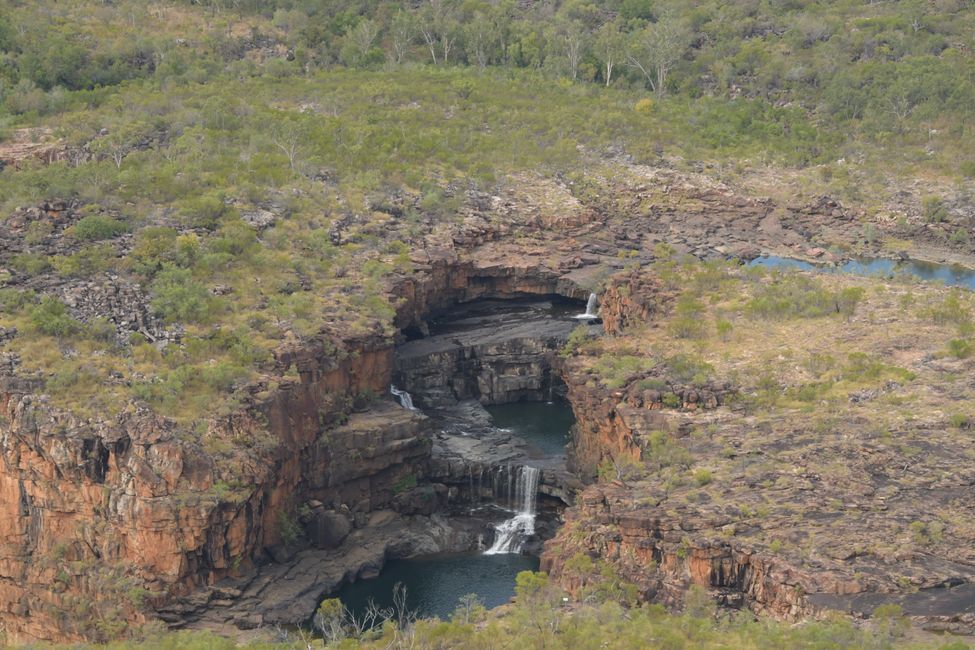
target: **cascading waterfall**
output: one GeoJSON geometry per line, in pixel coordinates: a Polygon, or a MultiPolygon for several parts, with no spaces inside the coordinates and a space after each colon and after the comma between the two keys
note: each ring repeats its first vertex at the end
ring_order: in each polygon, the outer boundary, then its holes
{"type": "Polygon", "coordinates": [[[513,517],[495,526],[495,540],[491,547],[484,554],[520,553],[525,540],[534,534],[536,512],[537,494],[541,471],[537,468],[522,465],[517,471],[517,477],[509,467],[509,498],[513,497],[511,505],[515,513],[513,517]],[[512,494],[512,480],[514,489],[512,494]]]}
{"type": "Polygon", "coordinates": [[[406,391],[397,389],[394,385],[390,385],[390,393],[396,397],[403,408],[414,411],[419,411],[413,404],[410,394],[406,391]]]}
{"type": "Polygon", "coordinates": [[[595,293],[590,293],[587,303],[586,312],[575,316],[576,319],[585,320],[594,320],[598,318],[598,301],[595,293]]]}

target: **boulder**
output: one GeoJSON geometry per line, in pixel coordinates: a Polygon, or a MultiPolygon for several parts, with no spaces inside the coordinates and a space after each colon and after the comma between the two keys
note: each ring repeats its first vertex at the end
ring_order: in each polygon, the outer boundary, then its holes
{"type": "Polygon", "coordinates": [[[333,511],[315,511],[305,529],[308,539],[316,548],[325,549],[337,548],[342,543],[352,530],[352,524],[346,516],[333,511]]]}

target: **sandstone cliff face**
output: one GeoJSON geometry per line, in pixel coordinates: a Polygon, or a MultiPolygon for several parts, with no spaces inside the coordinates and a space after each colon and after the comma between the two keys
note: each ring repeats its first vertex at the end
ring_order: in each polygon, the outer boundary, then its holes
{"type": "MultiPolygon", "coordinates": [[[[877,376],[870,388],[855,384],[807,408],[762,401],[761,381],[743,375],[755,366],[722,364],[722,342],[710,339],[717,352],[698,360],[715,364],[701,381],[670,361],[676,351],[686,352],[694,346],[674,344],[667,311],[655,311],[662,322],[628,321],[630,314],[648,314],[645,305],[654,304],[654,283],[617,276],[629,290],[606,290],[603,308],[614,334],[566,360],[564,373],[578,421],[575,432],[576,458],[590,467],[607,459],[641,458],[641,464],[630,474],[624,468],[606,482],[587,487],[565,513],[566,525],[546,546],[542,565],[564,586],[576,592],[599,577],[579,574],[570,559],[578,553],[611,563],[624,579],[637,585],[645,598],[678,608],[692,584],[702,587],[720,603],[792,620],[836,610],[866,617],[880,604],[897,603],[923,629],[971,634],[975,627],[970,605],[975,583],[970,505],[961,495],[969,493],[974,470],[956,459],[972,454],[969,430],[951,430],[943,414],[953,412],[962,392],[941,385],[940,342],[928,323],[893,313],[896,307],[878,299],[858,308],[856,318],[831,323],[814,319],[764,326],[755,320],[739,320],[754,330],[749,348],[729,343],[739,354],[768,346],[806,359],[826,351],[856,360],[865,352],[885,364],[905,364],[896,370],[906,383],[877,376]],[[634,355],[646,351],[643,364],[608,366],[616,375],[599,369],[614,352],[634,355]],[[880,341],[870,337],[876,322],[897,323],[880,341]],[[719,376],[736,379],[741,400],[730,400],[736,388],[719,376]],[[628,292],[641,286],[651,295],[633,296],[628,292]],[[896,409],[897,404],[919,404],[925,408],[896,409]],[[607,375],[619,389],[605,388],[607,375]],[[877,421],[891,427],[877,433],[877,421]]],[[[793,367],[792,386],[810,381],[793,367]]]]}
{"type": "MultiPolygon", "coordinates": [[[[305,343],[278,351],[277,368],[298,372],[297,380],[280,376],[250,387],[237,414],[210,422],[206,433],[188,432],[146,411],[131,410],[113,421],[82,421],[52,409],[36,394],[37,386],[10,378],[2,389],[0,441],[0,624],[13,640],[63,640],[110,637],[127,623],[158,614],[174,625],[223,593],[210,590],[201,598],[192,594],[225,578],[248,573],[279,555],[299,506],[312,502],[318,507],[301,523],[313,544],[329,549],[348,522],[349,529],[369,513],[391,508],[403,513],[430,514],[447,498],[422,486],[432,447],[424,419],[361,421],[354,428],[335,426],[368,395],[386,395],[394,367],[394,348],[389,340],[365,339],[341,342],[338,354],[322,341],[305,343]]],[[[446,256],[393,285],[402,326],[425,324],[423,318],[455,303],[487,296],[506,298],[534,294],[582,294],[579,288],[531,258],[515,268],[446,256]]],[[[540,391],[531,378],[526,385],[499,366],[481,389],[501,401],[512,395],[540,391]]],[[[527,365],[534,363],[535,350],[523,350],[527,365]]],[[[509,357],[510,350],[497,349],[498,360],[509,357]]]]}
{"type": "Polygon", "coordinates": [[[648,324],[672,300],[673,292],[667,291],[655,276],[637,270],[614,276],[600,298],[599,314],[602,320],[607,334],[616,335],[621,334],[628,326],[648,324]]]}
{"type": "Polygon", "coordinates": [[[550,302],[521,302],[505,307],[491,303],[481,303],[481,310],[461,312],[458,318],[437,324],[437,331],[428,337],[403,344],[397,348],[395,377],[398,384],[410,391],[419,404],[432,407],[444,407],[463,400],[475,399],[484,404],[501,404],[523,400],[538,401],[550,398],[560,381],[553,371],[554,362],[575,324],[567,318],[555,319],[550,316],[550,302]]]}
{"type": "MultiPolygon", "coordinates": [[[[634,436],[634,430],[626,413],[620,407],[619,401],[622,395],[617,391],[609,391],[595,386],[590,377],[582,371],[571,359],[563,364],[562,374],[567,387],[567,398],[572,407],[576,422],[573,428],[570,458],[572,468],[577,474],[594,479],[598,467],[605,460],[639,460],[641,451],[634,436]]],[[[648,412],[639,414],[654,420],[657,429],[667,427],[666,419],[658,412],[648,412]]]]}
{"type": "MultiPolygon", "coordinates": [[[[225,421],[213,421],[205,435],[195,436],[145,412],[125,413],[111,423],[84,422],[52,410],[26,386],[10,382],[2,393],[0,495],[0,624],[19,639],[56,639],[99,635],[86,620],[75,620],[78,610],[127,607],[126,617],[138,620],[137,603],[126,600],[124,594],[144,587],[155,595],[155,603],[246,568],[281,540],[280,518],[291,515],[305,494],[314,496],[330,482],[355,484],[356,476],[335,477],[336,458],[344,462],[349,449],[348,440],[334,446],[317,438],[323,423],[344,413],[351,398],[366,391],[385,392],[392,368],[392,347],[365,341],[360,351],[337,364],[309,350],[286,361],[297,366],[303,381],[281,384],[268,400],[253,398],[250,407],[225,421]],[[115,594],[105,588],[102,573],[119,583],[115,594]],[[253,447],[241,449],[235,442],[247,440],[253,447]]],[[[398,466],[426,456],[430,443],[416,436],[370,439],[370,453],[376,466],[398,466]]]]}
{"type": "MultiPolygon", "coordinates": [[[[731,540],[703,539],[694,534],[701,529],[712,530],[729,523],[729,519],[696,521],[690,513],[675,513],[654,504],[636,505],[630,488],[621,485],[604,484],[587,488],[577,501],[577,506],[567,511],[564,529],[557,539],[547,545],[541,569],[559,577],[562,586],[578,594],[588,577],[565,572],[565,562],[577,553],[593,556],[613,564],[623,578],[639,586],[643,598],[679,609],[690,586],[697,585],[711,591],[720,603],[735,607],[749,606],[755,611],[792,620],[811,611],[803,595],[816,586],[814,580],[783,561],[731,540]]],[[[645,495],[644,500],[653,500],[653,495],[645,495]]]]}
{"type": "Polygon", "coordinates": [[[503,248],[489,247],[488,251],[476,255],[462,256],[454,254],[435,258],[428,255],[415,255],[416,272],[394,284],[393,295],[399,302],[395,324],[400,329],[425,326],[426,319],[438,315],[454,305],[487,298],[508,299],[529,296],[559,295],[584,300],[589,293],[572,280],[534,255],[507,251],[503,248]]]}
{"type": "MultiPolygon", "coordinates": [[[[253,564],[265,561],[282,542],[282,519],[311,500],[320,504],[316,522],[387,507],[416,509],[417,502],[402,494],[410,476],[423,476],[422,458],[428,453],[422,420],[400,422],[391,428],[348,428],[335,440],[320,436],[358,404],[363,393],[385,394],[393,367],[391,340],[346,340],[339,332],[328,344],[308,340],[278,354],[278,366],[263,384],[247,390],[237,415],[210,423],[205,433],[186,431],[135,407],[113,421],[82,421],[52,409],[39,395],[41,387],[10,378],[0,389],[0,624],[15,639],[74,639],[89,633],[87,622],[96,622],[109,636],[120,620],[139,620],[143,613],[128,597],[144,587],[151,591],[148,613],[163,611],[178,596],[192,597],[223,577],[250,573],[253,564]],[[333,344],[349,355],[340,358],[328,349],[333,344]],[[289,366],[297,369],[299,380],[286,378],[289,366]],[[121,616],[109,614],[121,602],[121,616]]],[[[427,319],[462,301],[557,294],[583,300],[606,272],[625,266],[616,253],[626,250],[641,264],[651,260],[655,243],[670,240],[682,253],[755,255],[757,244],[772,250],[799,250],[810,245],[804,232],[818,232],[823,215],[787,212],[780,220],[767,202],[738,197],[727,187],[680,181],[671,172],[634,168],[634,182],[604,193],[611,205],[583,205],[564,184],[537,178],[519,179],[482,214],[471,214],[459,227],[444,225],[415,247],[414,272],[391,280],[397,328],[426,329],[427,319]]],[[[586,473],[607,457],[636,455],[640,431],[663,427],[660,396],[621,394],[595,387],[568,365],[564,372],[579,424],[575,433],[575,458],[586,473]]],[[[635,280],[628,289],[613,285],[603,300],[608,331],[615,332],[658,313],[657,298],[635,280]]],[[[138,312],[126,326],[146,331],[150,339],[171,337],[138,312]]],[[[486,380],[484,393],[497,394],[538,388],[505,381],[486,380]]],[[[84,300],[87,289],[75,287],[80,296],[71,313],[82,320],[104,308],[84,300]]],[[[708,397],[681,391],[684,406],[709,403],[708,397]]],[[[125,286],[119,293],[144,302],[145,295],[125,286]]],[[[860,232],[853,220],[840,220],[843,232],[860,232]]],[[[263,593],[256,587],[249,606],[259,606],[263,593]]],[[[200,599],[223,598],[226,594],[207,592],[200,599]]],[[[63,287],[39,287],[61,296],[63,287]]]]}

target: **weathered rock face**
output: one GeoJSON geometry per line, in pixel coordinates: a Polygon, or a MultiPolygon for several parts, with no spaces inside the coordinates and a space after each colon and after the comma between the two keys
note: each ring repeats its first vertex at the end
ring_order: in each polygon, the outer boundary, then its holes
{"type": "Polygon", "coordinates": [[[417,266],[417,272],[396,285],[393,295],[400,300],[396,323],[400,329],[425,326],[426,319],[441,314],[455,305],[486,299],[511,299],[532,296],[560,296],[585,300],[589,292],[567,277],[557,267],[546,266],[544,258],[528,255],[504,255],[504,246],[487,247],[486,253],[466,259],[452,255],[434,258],[429,255],[414,255],[414,262],[417,266]]]}
{"type": "Polygon", "coordinates": [[[668,292],[654,275],[634,271],[616,276],[608,285],[600,300],[599,314],[603,322],[606,334],[619,334],[630,325],[645,324],[653,320],[658,311],[665,307],[672,298],[672,292],[668,292]]]}
{"type": "Polygon", "coordinates": [[[495,502],[509,477],[531,458],[531,464],[541,470],[540,493],[552,497],[553,503],[569,503],[580,483],[566,470],[564,455],[540,459],[523,439],[496,428],[481,404],[500,404],[521,401],[542,401],[562,397],[565,389],[560,376],[559,352],[576,323],[569,315],[581,310],[580,304],[538,299],[515,301],[479,300],[456,307],[448,318],[431,321],[427,338],[407,342],[397,348],[395,383],[410,392],[415,403],[434,413],[437,429],[429,472],[430,479],[449,486],[449,503],[462,511],[482,502],[495,502]]]}
{"type": "Polygon", "coordinates": [[[90,159],[90,153],[83,149],[69,147],[65,144],[56,140],[52,131],[46,128],[23,128],[15,130],[7,140],[0,147],[0,171],[7,167],[17,168],[27,164],[39,162],[45,164],[66,160],[75,163],[90,159]]]}
{"type": "Polygon", "coordinates": [[[600,464],[605,461],[639,460],[649,436],[655,431],[671,432],[682,426],[668,415],[676,410],[691,411],[716,409],[736,393],[730,384],[694,386],[663,376],[646,375],[633,377],[627,389],[613,390],[600,387],[582,367],[578,359],[569,359],[564,363],[562,375],[567,385],[567,397],[576,416],[570,460],[573,471],[582,477],[593,477],[600,464]],[[644,388],[640,385],[645,379],[657,388],[644,388]]]}
{"type": "MultiPolygon", "coordinates": [[[[617,401],[620,395],[588,385],[588,376],[576,372],[571,361],[566,366],[564,374],[568,390],[567,396],[576,418],[570,455],[571,466],[577,474],[591,478],[595,476],[597,468],[605,459],[640,459],[640,449],[634,437],[635,433],[627,416],[617,401]]],[[[666,428],[666,421],[659,411],[636,411],[643,417],[654,421],[652,428],[666,428]]]]}
{"type": "MultiPolygon", "coordinates": [[[[442,494],[408,487],[422,475],[421,459],[430,452],[422,419],[355,426],[332,440],[321,433],[334,427],[363,393],[385,394],[393,369],[393,351],[389,341],[344,340],[340,332],[330,341],[304,341],[280,352],[265,384],[251,387],[236,415],[211,423],[205,433],[181,431],[171,423],[133,408],[112,421],[86,422],[55,411],[39,397],[40,386],[12,378],[0,388],[0,611],[0,625],[15,639],[75,639],[89,631],[81,626],[96,617],[73,614],[70,604],[88,600],[111,611],[132,586],[153,590],[152,609],[178,625],[185,614],[234,597],[239,606],[226,618],[236,625],[260,624],[251,614],[265,603],[266,585],[284,575],[302,584],[302,608],[322,593],[312,576],[324,557],[335,558],[368,536],[359,525],[394,526],[372,520],[379,507],[401,508],[419,519],[442,494]],[[346,533],[342,518],[353,527],[338,549],[299,551],[306,570],[298,581],[290,563],[253,566],[292,553],[282,549],[285,518],[312,501],[321,503],[304,523],[322,547],[333,544],[346,533]],[[236,595],[209,586],[240,574],[253,580],[236,595]],[[340,360],[328,350],[335,346],[349,355],[340,360]],[[286,375],[291,366],[300,373],[297,382],[286,375]]],[[[751,256],[761,249],[799,252],[813,244],[806,235],[826,225],[842,234],[859,232],[860,224],[845,212],[778,211],[767,201],[740,197],[727,187],[679,181],[672,172],[634,169],[635,184],[604,193],[611,205],[583,205],[566,185],[541,179],[518,179],[512,189],[458,227],[446,224],[415,245],[414,272],[392,280],[397,327],[426,331],[428,319],[459,303],[477,299],[559,294],[583,301],[606,273],[628,264],[616,254],[627,250],[627,261],[648,262],[657,243],[668,240],[684,253],[751,256]]],[[[574,457],[589,470],[607,457],[633,453],[638,431],[660,427],[654,395],[616,396],[573,379],[566,382],[578,419],[574,457]]],[[[50,273],[30,279],[15,274],[14,282],[60,296],[76,318],[111,317],[121,332],[139,331],[148,337],[178,341],[145,311],[146,294],[120,277],[95,286],[68,283],[50,273]]],[[[545,370],[534,360],[516,360],[520,348],[497,345],[472,357],[445,350],[449,363],[479,364],[476,384],[458,385],[459,393],[498,402],[517,395],[535,398],[545,389],[545,370]]],[[[3,225],[18,231],[0,257],[18,254],[29,221],[50,220],[57,236],[78,216],[64,203],[55,202],[16,214],[3,225]]],[[[636,284],[625,297],[619,288],[602,299],[609,331],[656,314],[655,298],[640,303],[636,284]]],[[[389,549],[435,549],[439,546],[418,532],[415,543],[398,547],[385,539],[370,547],[373,557],[383,557],[389,549]]],[[[341,580],[358,559],[352,555],[329,568],[328,580],[341,580]]],[[[64,254],[67,243],[53,236],[37,244],[39,252],[64,254]]],[[[293,614],[283,593],[268,621],[283,621],[293,614]]],[[[436,385],[454,392],[456,373],[441,373],[436,385]]],[[[124,234],[111,242],[120,253],[132,243],[124,234]]],[[[138,620],[143,614],[126,604],[121,618],[138,620]]],[[[681,393],[685,404],[700,403],[688,393],[681,393]]],[[[535,356],[545,345],[520,350],[535,356]]]]}
{"type": "MultiPolygon", "coordinates": [[[[385,390],[392,370],[392,347],[363,341],[360,353],[336,364],[310,350],[287,360],[297,366],[303,381],[281,385],[268,401],[253,399],[252,406],[226,421],[215,422],[200,440],[145,412],[125,413],[109,424],[94,424],[57,413],[31,393],[32,386],[8,381],[0,400],[4,417],[0,433],[0,532],[0,623],[18,639],[68,638],[92,632],[69,616],[70,599],[83,596],[113,608],[112,598],[142,585],[166,599],[247,568],[282,539],[281,518],[293,513],[304,492],[321,495],[329,483],[342,485],[333,498],[342,499],[368,491],[380,507],[391,498],[395,473],[425,461],[430,447],[419,421],[392,427],[382,436],[350,431],[332,443],[317,438],[323,424],[341,415],[350,396],[385,390]],[[110,594],[91,574],[99,572],[123,575],[117,594],[110,594]],[[341,467],[351,450],[359,450],[364,460],[360,476],[341,467]],[[250,450],[233,447],[235,438],[257,442],[250,450]],[[379,488],[363,487],[361,480],[374,481],[379,488]],[[396,468],[387,478],[381,471],[396,468]]],[[[128,616],[136,620],[139,615],[131,606],[128,616]]]]}
{"type": "Polygon", "coordinates": [[[403,409],[389,400],[369,405],[367,412],[351,414],[347,423],[322,433],[301,458],[302,466],[299,476],[300,491],[305,499],[318,500],[327,507],[336,508],[345,505],[353,512],[368,512],[389,507],[403,491],[398,485],[415,485],[424,479],[432,445],[427,418],[418,413],[403,409]]]}
{"type": "MultiPolygon", "coordinates": [[[[612,379],[618,390],[604,388],[604,376],[585,350],[567,360],[564,373],[576,416],[575,455],[583,469],[605,459],[638,458],[643,462],[628,474],[624,466],[613,481],[587,487],[565,514],[567,524],[546,546],[542,564],[563,586],[576,591],[597,577],[580,575],[568,561],[578,553],[610,562],[623,578],[638,585],[644,597],[678,608],[692,584],[701,586],[720,603],[792,620],[838,610],[868,617],[879,604],[896,603],[923,629],[971,634],[975,629],[971,605],[975,582],[970,505],[964,498],[973,483],[973,469],[956,458],[972,456],[970,431],[951,431],[941,414],[953,410],[964,394],[940,383],[940,337],[923,322],[890,315],[893,307],[878,300],[844,323],[796,320],[777,331],[748,320],[757,346],[791,350],[826,326],[837,328],[843,336],[826,336],[801,351],[806,357],[824,349],[856,358],[862,348],[885,363],[901,362],[918,375],[912,386],[880,377],[869,390],[858,386],[810,409],[777,404],[768,413],[748,402],[759,396],[758,382],[716,365],[715,372],[742,382],[743,400],[732,401],[733,385],[716,379],[682,381],[669,353],[689,348],[674,346],[646,365],[612,379]],[[875,403],[894,391],[899,394],[888,404],[911,403],[923,396],[924,410],[897,409],[875,403]],[[875,322],[896,322],[881,341],[870,337],[875,322]],[[877,432],[877,421],[889,422],[890,429],[877,432]],[[918,337],[916,328],[926,328],[927,337],[918,337]]],[[[613,350],[657,350],[670,334],[666,313],[658,313],[665,321],[642,328],[616,327],[617,336],[599,341],[600,360],[613,350]]],[[[631,304],[650,304],[654,296],[626,297],[631,304]]],[[[793,374],[790,379],[800,385],[811,375],[793,374]]],[[[718,365],[719,353],[706,358],[718,365]]]]}
{"type": "Polygon", "coordinates": [[[698,585],[714,593],[720,603],[737,608],[747,604],[755,611],[793,620],[811,612],[804,595],[812,585],[811,576],[803,574],[787,562],[732,540],[704,539],[692,535],[698,528],[717,529],[731,522],[728,518],[719,516],[706,521],[696,521],[683,518],[655,505],[634,506],[631,490],[623,485],[602,485],[588,487],[577,501],[577,506],[567,511],[564,531],[576,531],[575,535],[563,534],[546,548],[541,569],[559,577],[563,587],[576,592],[583,586],[587,577],[565,573],[565,561],[576,553],[590,555],[614,564],[622,577],[638,586],[644,598],[676,608],[680,608],[690,585],[698,585]]]}
{"type": "Polygon", "coordinates": [[[460,400],[475,399],[484,404],[500,404],[522,400],[537,401],[547,399],[560,381],[553,372],[553,362],[575,324],[571,319],[551,317],[551,303],[537,302],[508,305],[480,302],[470,308],[474,311],[455,313],[449,322],[436,323],[431,336],[403,344],[397,348],[395,377],[398,383],[412,394],[419,404],[435,408],[453,404],[460,400]]]}

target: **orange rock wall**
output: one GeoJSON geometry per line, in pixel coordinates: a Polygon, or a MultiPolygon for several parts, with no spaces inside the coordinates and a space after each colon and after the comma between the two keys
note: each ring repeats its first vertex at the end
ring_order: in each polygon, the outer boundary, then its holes
{"type": "MultiPolygon", "coordinates": [[[[267,400],[254,400],[238,414],[215,422],[199,437],[145,412],[124,415],[109,424],[86,422],[53,411],[31,392],[32,386],[11,384],[0,388],[0,628],[13,640],[61,640],[78,638],[78,629],[70,617],[74,600],[105,598],[105,588],[91,574],[114,567],[134,586],[145,586],[162,600],[246,568],[264,547],[278,542],[279,513],[292,511],[300,494],[302,454],[315,440],[323,422],[342,414],[349,397],[367,390],[379,394],[387,389],[394,355],[389,343],[365,342],[338,364],[312,348],[286,361],[297,366],[302,381],[282,384],[267,400]]],[[[137,622],[142,617],[133,607],[125,616],[137,622]]]]}

